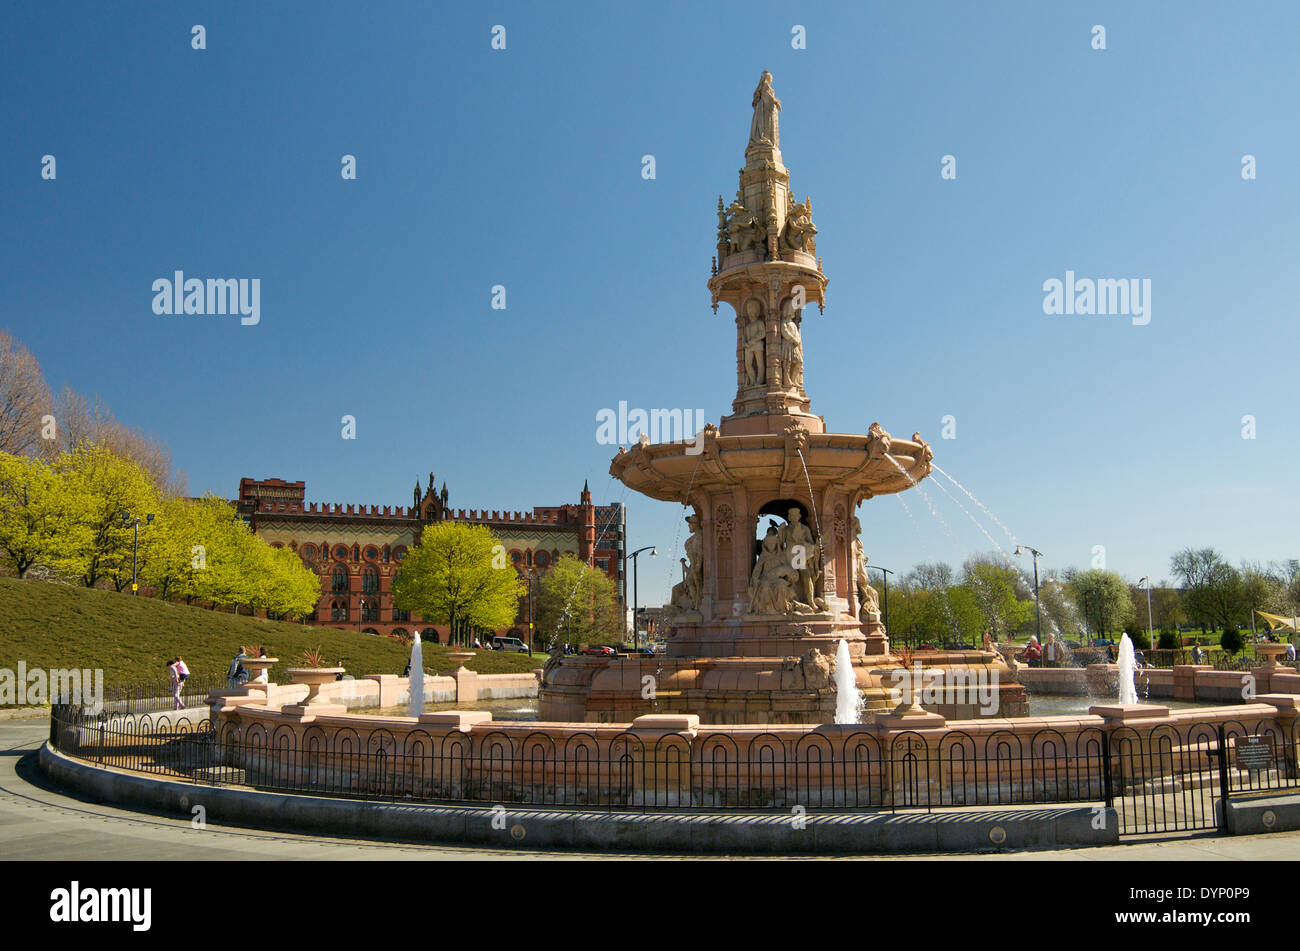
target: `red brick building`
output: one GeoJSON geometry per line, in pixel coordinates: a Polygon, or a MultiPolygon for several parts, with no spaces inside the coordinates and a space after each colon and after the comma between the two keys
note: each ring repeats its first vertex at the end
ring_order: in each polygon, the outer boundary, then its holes
{"type": "MultiPolygon", "coordinates": [[[[424,639],[447,640],[447,627],[430,624],[394,606],[391,583],[407,550],[418,543],[425,524],[454,521],[487,526],[502,542],[521,577],[537,577],[567,551],[605,572],[617,585],[620,604],[624,604],[624,565],[625,511],[620,503],[596,507],[585,483],[577,504],[534,508],[532,512],[450,509],[446,485],[436,492],[433,473],[423,491],[417,481],[411,507],[305,502],[305,483],[241,478],[236,508],[253,532],[277,547],[288,546],[322,579],[322,594],[315,613],[307,622],[380,634],[420,631],[424,639]]],[[[497,633],[529,640],[529,598],[522,598],[515,625],[497,633]]]]}

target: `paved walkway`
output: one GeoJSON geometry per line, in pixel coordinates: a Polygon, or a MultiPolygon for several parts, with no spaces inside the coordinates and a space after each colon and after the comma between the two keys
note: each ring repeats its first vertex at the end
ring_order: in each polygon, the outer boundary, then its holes
{"type": "MultiPolygon", "coordinates": [[[[99,859],[200,860],[325,859],[336,860],[618,858],[622,853],[566,853],[417,845],[317,837],[213,826],[198,831],[187,820],[135,812],[113,806],[85,802],[50,786],[35,761],[34,753],[48,736],[48,720],[0,722],[0,858],[22,860],[76,860],[99,859]]],[[[1300,859],[1300,832],[1240,837],[1199,836],[1162,839],[1113,847],[982,855],[945,855],[946,860],[1003,861],[1054,859],[1091,861],[1134,860],[1178,861],[1300,859]]],[[[895,861],[933,856],[876,855],[861,859],[895,861]]],[[[709,856],[708,860],[729,860],[724,856],[709,856]]],[[[662,860],[680,857],[656,856],[662,860]]]]}

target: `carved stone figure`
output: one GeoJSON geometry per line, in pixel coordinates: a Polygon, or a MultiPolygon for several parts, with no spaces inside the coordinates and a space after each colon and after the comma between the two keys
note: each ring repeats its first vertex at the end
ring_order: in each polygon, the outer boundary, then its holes
{"type": "Polygon", "coordinates": [[[746,385],[763,385],[766,381],[766,353],[765,344],[766,328],[761,305],[758,300],[752,299],[747,302],[745,313],[748,320],[743,329],[744,363],[746,385]]]}
{"type": "Polygon", "coordinates": [[[809,203],[798,203],[792,207],[787,218],[782,241],[784,248],[813,254],[815,248],[814,240],[817,230],[811,219],[811,212],[809,203]]]}
{"type": "Polygon", "coordinates": [[[666,615],[673,616],[699,610],[703,589],[703,546],[699,531],[700,521],[697,515],[692,514],[685,519],[690,527],[690,532],[684,544],[685,551],[688,557],[679,559],[682,573],[682,580],[672,588],[668,608],[666,615]]]}
{"type": "Polygon", "coordinates": [[[824,610],[826,602],[816,594],[817,583],[820,579],[820,549],[810,527],[802,521],[802,511],[796,507],[791,507],[788,512],[788,523],[778,533],[785,554],[797,572],[796,598],[810,609],[824,610]]]}
{"type": "Polygon", "coordinates": [[[703,547],[700,535],[700,517],[692,513],[685,519],[691,531],[684,543],[685,552],[689,561],[686,573],[687,594],[690,599],[692,610],[698,610],[702,596],[703,584],[703,547]]]}
{"type": "Polygon", "coordinates": [[[779,146],[779,113],[781,109],[781,102],[775,95],[772,85],[772,74],[765,70],[753,95],[752,105],[754,110],[751,126],[749,145],[779,146]]]}
{"type": "Polygon", "coordinates": [[[748,591],[750,602],[750,614],[786,614],[795,609],[795,586],[798,581],[798,573],[791,565],[781,549],[779,535],[774,527],[770,527],[762,543],[760,556],[752,572],[748,591]]]}
{"type": "Polygon", "coordinates": [[[784,385],[789,388],[801,387],[803,382],[803,366],[801,338],[798,320],[798,312],[794,307],[792,298],[782,303],[781,314],[781,338],[784,385]]]}
{"type": "Polygon", "coordinates": [[[832,657],[814,648],[804,654],[800,659],[799,665],[803,674],[805,687],[810,690],[818,690],[830,687],[833,681],[833,668],[832,657]]]}
{"type": "Polygon", "coordinates": [[[860,608],[859,615],[860,620],[880,620],[879,593],[870,584],[866,566],[869,559],[865,555],[860,538],[861,530],[860,521],[856,516],[853,520],[853,533],[852,554],[854,563],[855,579],[860,608]]]}
{"type": "Polygon", "coordinates": [[[727,212],[726,227],[729,254],[736,254],[751,250],[763,248],[764,232],[757,218],[738,200],[732,203],[727,212]]]}

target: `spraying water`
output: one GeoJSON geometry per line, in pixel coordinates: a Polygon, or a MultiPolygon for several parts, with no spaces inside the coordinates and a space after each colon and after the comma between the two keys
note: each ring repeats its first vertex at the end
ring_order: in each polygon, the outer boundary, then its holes
{"type": "Polygon", "coordinates": [[[414,636],[410,661],[409,682],[409,699],[408,716],[419,717],[423,711],[424,674],[422,666],[422,650],[420,634],[417,630],[414,636]]]}
{"type": "Polygon", "coordinates": [[[1137,704],[1135,680],[1136,663],[1133,644],[1127,633],[1123,634],[1120,641],[1118,656],[1119,683],[1118,692],[1118,703],[1123,704],[1137,704]]]}
{"type": "Polygon", "coordinates": [[[834,677],[836,688],[836,724],[855,724],[860,722],[861,695],[857,685],[846,639],[840,639],[837,650],[834,677]]]}

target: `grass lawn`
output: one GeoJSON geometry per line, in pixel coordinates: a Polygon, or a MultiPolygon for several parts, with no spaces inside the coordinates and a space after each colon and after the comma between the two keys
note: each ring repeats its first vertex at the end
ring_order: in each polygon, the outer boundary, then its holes
{"type": "MultiPolygon", "coordinates": [[[[195,678],[223,677],[240,644],[264,646],[281,662],[271,669],[271,679],[288,683],[284,669],[301,665],[301,655],[307,648],[320,647],[331,665],[340,658],[349,674],[403,673],[410,651],[389,637],[240,616],[109,591],[0,577],[0,667],[15,670],[20,659],[29,668],[102,668],[107,692],[116,685],[158,680],[166,685],[165,663],[180,653],[195,678]]],[[[483,651],[467,663],[467,668],[483,673],[527,672],[543,665],[546,655],[483,651]]],[[[423,653],[425,670],[433,674],[449,673],[458,666],[446,656],[451,648],[425,643],[423,653]]]]}

